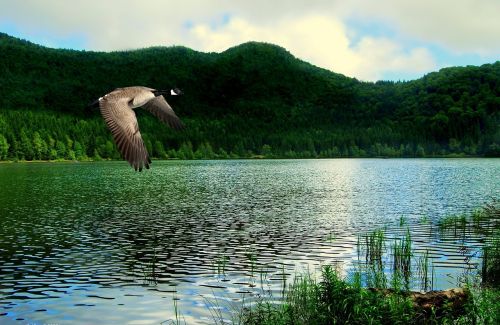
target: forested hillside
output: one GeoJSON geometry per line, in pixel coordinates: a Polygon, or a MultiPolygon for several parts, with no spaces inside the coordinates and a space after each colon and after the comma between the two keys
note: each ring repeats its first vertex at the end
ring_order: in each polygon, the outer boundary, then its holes
{"type": "Polygon", "coordinates": [[[269,157],[331,157],[469,155],[499,156],[500,152],[499,110],[500,106],[500,62],[479,66],[447,68],[410,82],[363,82],[324,70],[297,59],[284,49],[274,45],[254,42],[240,45],[221,53],[200,53],[184,47],[158,47],[129,51],[105,53],[46,48],[0,33],[0,160],[118,158],[119,154],[98,111],[87,110],[87,104],[117,87],[143,85],[164,90],[176,86],[183,89],[185,96],[168,99],[187,128],[181,132],[172,131],[146,112],[136,110],[146,146],[155,158],[215,158],[264,156],[269,157]]]}

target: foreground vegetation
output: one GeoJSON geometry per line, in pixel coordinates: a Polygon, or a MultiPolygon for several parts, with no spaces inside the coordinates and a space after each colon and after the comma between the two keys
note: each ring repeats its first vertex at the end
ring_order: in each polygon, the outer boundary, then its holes
{"type": "MultiPolygon", "coordinates": [[[[453,310],[451,302],[448,306],[435,306],[427,309],[416,303],[409,293],[405,291],[394,291],[372,290],[364,288],[359,280],[352,282],[342,278],[331,266],[324,266],[320,281],[309,275],[300,277],[288,288],[283,303],[278,305],[264,300],[246,311],[241,319],[242,324],[383,324],[438,323],[454,323],[458,321],[468,324],[472,314],[465,310],[453,310]]],[[[498,298],[498,292],[490,298],[498,298]]],[[[492,302],[488,300],[485,304],[489,305],[492,302]]],[[[495,313],[488,316],[496,317],[495,313]]],[[[498,305],[495,311],[500,311],[498,305]]]]}
{"type": "MultiPolygon", "coordinates": [[[[284,287],[280,299],[264,294],[254,303],[245,305],[237,311],[238,317],[232,322],[240,324],[418,324],[500,324],[500,233],[499,229],[500,217],[500,205],[495,202],[482,209],[475,211],[469,215],[451,216],[440,221],[436,228],[443,236],[454,235],[458,225],[457,238],[468,231],[477,231],[485,235],[486,242],[481,250],[482,266],[478,271],[466,272],[461,280],[462,288],[444,291],[432,291],[433,283],[432,265],[428,252],[416,253],[409,231],[405,231],[390,237],[381,229],[359,237],[358,244],[358,265],[345,277],[341,276],[337,269],[329,265],[324,266],[319,278],[309,273],[297,276],[289,286],[284,287]],[[420,293],[413,291],[416,286],[427,293],[420,293]]],[[[220,313],[214,313],[214,321],[221,324],[226,322],[220,313]]],[[[176,323],[182,323],[180,316],[176,323]]]]}
{"type": "Polygon", "coordinates": [[[139,122],[146,146],[153,157],[191,159],[202,158],[273,157],[294,158],[338,157],[417,157],[450,155],[455,156],[496,156],[500,154],[499,102],[500,84],[500,62],[480,66],[446,68],[410,82],[363,82],[324,70],[297,59],[284,49],[270,44],[248,43],[229,49],[222,53],[201,53],[183,47],[157,48],[107,53],[49,49],[0,33],[0,84],[2,88],[0,99],[0,160],[111,159],[119,157],[111,136],[98,112],[85,109],[88,103],[119,86],[144,85],[158,88],[181,87],[186,95],[171,100],[172,105],[188,127],[182,132],[173,132],[146,113],[138,112],[139,122]]]}
{"type": "Polygon", "coordinates": [[[424,291],[433,289],[429,285],[428,262],[428,253],[417,256],[413,250],[410,236],[408,232],[399,237],[389,239],[395,243],[388,248],[384,247],[388,240],[380,229],[364,236],[362,240],[358,241],[358,248],[362,253],[365,268],[355,270],[348,278],[342,278],[332,266],[324,266],[319,280],[309,273],[295,279],[285,292],[281,303],[277,304],[265,298],[259,300],[256,305],[244,311],[240,320],[244,324],[484,324],[500,324],[500,232],[498,227],[500,220],[500,208],[497,202],[480,210],[476,210],[469,216],[455,216],[444,219],[439,225],[439,231],[455,231],[455,226],[459,224],[477,231],[485,231],[487,238],[481,253],[483,258],[482,267],[478,273],[470,273],[463,281],[463,289],[442,293],[432,293],[424,295],[410,291],[409,281],[417,279],[424,291]],[[392,253],[390,259],[383,258],[386,248],[392,253]],[[385,267],[391,268],[391,280],[386,277],[385,267]],[[417,265],[417,270],[412,272],[412,265],[417,265]],[[449,220],[461,220],[457,224],[449,220]],[[412,264],[412,259],[418,261],[412,264]]]}

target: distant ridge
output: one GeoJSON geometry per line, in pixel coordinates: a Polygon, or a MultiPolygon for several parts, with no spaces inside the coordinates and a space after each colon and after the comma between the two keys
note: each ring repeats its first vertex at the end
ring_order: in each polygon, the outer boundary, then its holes
{"type": "Polygon", "coordinates": [[[117,155],[103,124],[96,118],[98,113],[85,110],[87,103],[118,86],[143,85],[160,88],[180,87],[186,95],[175,102],[176,111],[187,119],[185,133],[175,134],[158,127],[157,122],[139,113],[144,138],[159,139],[159,143],[146,143],[153,156],[191,158],[198,152],[198,157],[244,157],[258,155],[270,157],[327,157],[465,155],[499,155],[500,140],[499,116],[500,100],[500,62],[479,66],[453,67],[430,73],[419,79],[406,82],[363,82],[315,66],[296,58],[284,48],[268,43],[248,42],[219,53],[203,53],[181,46],[148,48],[128,51],[100,52],[54,49],[41,46],[0,33],[0,159],[34,159],[48,157],[48,152],[58,156],[67,156],[69,150],[75,152],[74,143],[78,142],[85,156],[113,157],[117,155]],[[44,153],[32,154],[35,136],[45,143],[44,153]],[[2,136],[7,144],[7,152],[2,155],[2,136]],[[57,143],[64,143],[65,150],[60,149],[57,154],[57,143]]]}

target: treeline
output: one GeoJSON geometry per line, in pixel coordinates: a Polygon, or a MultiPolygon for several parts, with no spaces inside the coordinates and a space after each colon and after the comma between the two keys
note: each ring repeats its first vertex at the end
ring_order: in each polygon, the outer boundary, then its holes
{"type": "Polygon", "coordinates": [[[203,158],[269,157],[284,158],[342,157],[413,157],[455,155],[475,155],[498,156],[500,152],[499,108],[500,104],[500,62],[476,67],[447,68],[411,82],[386,82],[366,83],[321,69],[295,58],[284,49],[270,44],[247,43],[218,54],[197,52],[183,47],[153,48],[134,51],[104,53],[48,49],[0,33],[0,159],[78,159],[120,158],[115,145],[98,112],[85,109],[88,103],[119,86],[145,85],[161,89],[178,86],[186,95],[171,101],[172,105],[187,127],[183,132],[173,132],[145,112],[136,111],[146,147],[153,157],[190,159],[203,158]]]}
{"type": "MultiPolygon", "coordinates": [[[[222,143],[208,140],[210,130],[202,129],[195,121],[187,120],[187,130],[179,134],[160,125],[152,118],[140,115],[139,124],[152,132],[142,132],[145,144],[152,157],[163,159],[216,159],[239,158],[326,158],[349,157],[418,157],[452,155],[477,155],[477,146],[463,147],[457,142],[451,142],[445,150],[438,144],[422,144],[402,143],[396,146],[381,142],[376,142],[366,147],[360,147],[353,141],[355,134],[343,133],[329,134],[330,138],[316,137],[307,133],[298,133],[290,134],[277,141],[270,141],[271,145],[262,141],[257,142],[240,140],[231,146],[229,141],[222,143]]],[[[0,160],[81,160],[120,159],[119,154],[111,137],[101,118],[80,119],[70,115],[63,115],[46,112],[3,111],[0,115],[0,160]]],[[[368,130],[367,138],[377,138],[377,134],[387,136],[390,130],[368,130]]],[[[225,127],[221,125],[217,131],[224,132],[225,127]]]]}

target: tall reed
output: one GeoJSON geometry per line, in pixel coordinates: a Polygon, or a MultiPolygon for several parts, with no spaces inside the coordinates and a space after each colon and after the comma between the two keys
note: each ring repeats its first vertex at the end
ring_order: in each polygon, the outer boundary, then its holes
{"type": "Polygon", "coordinates": [[[420,282],[420,289],[423,291],[428,291],[433,290],[434,284],[434,268],[430,261],[428,248],[417,260],[417,272],[418,278],[420,282]],[[429,267],[430,269],[430,275],[429,272],[429,267]]]}
{"type": "Polygon", "coordinates": [[[405,289],[409,290],[411,273],[412,258],[413,254],[412,249],[412,242],[411,235],[409,229],[407,229],[405,235],[401,238],[395,238],[392,247],[392,267],[393,277],[400,277],[403,281],[405,289]]]}

